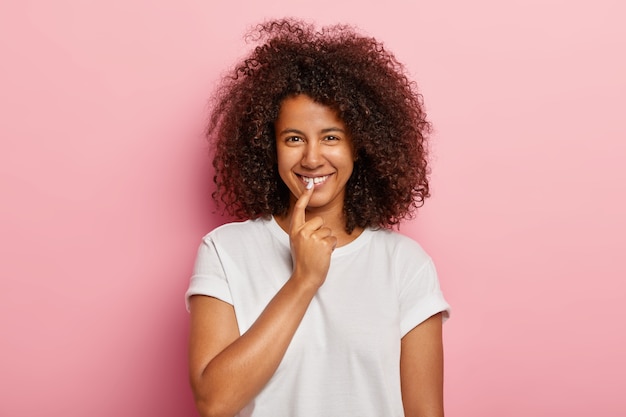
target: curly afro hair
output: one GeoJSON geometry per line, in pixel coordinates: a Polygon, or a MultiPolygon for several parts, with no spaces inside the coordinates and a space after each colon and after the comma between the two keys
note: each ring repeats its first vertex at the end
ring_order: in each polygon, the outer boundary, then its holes
{"type": "Polygon", "coordinates": [[[206,135],[213,145],[216,189],[212,197],[231,215],[241,219],[251,219],[285,214],[289,209],[290,193],[278,174],[274,125],[282,102],[285,98],[303,94],[335,110],[350,131],[356,156],[353,173],[346,186],[344,209],[347,233],[351,233],[355,227],[389,228],[410,217],[429,195],[426,137],[430,128],[416,84],[408,79],[401,63],[374,38],[359,35],[350,26],[336,25],[316,30],[312,25],[298,20],[284,19],[264,22],[248,34],[248,39],[259,44],[222,82],[215,94],[206,135]]]}

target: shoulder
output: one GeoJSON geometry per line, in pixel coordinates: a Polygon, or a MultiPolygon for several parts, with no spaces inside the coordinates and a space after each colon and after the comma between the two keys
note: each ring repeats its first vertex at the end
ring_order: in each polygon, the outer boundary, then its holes
{"type": "Polygon", "coordinates": [[[232,240],[236,240],[244,238],[249,239],[260,233],[264,232],[269,221],[264,219],[257,219],[253,220],[249,220],[234,222],[229,222],[215,228],[203,237],[203,241],[223,242],[232,240]]]}
{"type": "Polygon", "coordinates": [[[383,250],[399,258],[410,258],[420,263],[427,263],[432,261],[429,255],[417,241],[411,237],[394,230],[384,229],[378,229],[376,230],[372,230],[372,236],[371,240],[373,245],[377,246],[377,250],[383,250]]]}
{"type": "Polygon", "coordinates": [[[268,220],[257,219],[238,222],[227,223],[217,227],[203,237],[198,251],[197,262],[208,262],[207,260],[215,260],[219,259],[222,263],[227,259],[235,259],[242,261],[252,254],[258,254],[268,248],[275,247],[271,244],[272,238],[267,226],[268,220]]]}
{"type": "Polygon", "coordinates": [[[272,239],[272,234],[269,229],[269,220],[259,219],[227,223],[217,227],[203,237],[201,246],[217,251],[219,253],[246,253],[249,251],[254,251],[265,246],[268,246],[272,239]]]}

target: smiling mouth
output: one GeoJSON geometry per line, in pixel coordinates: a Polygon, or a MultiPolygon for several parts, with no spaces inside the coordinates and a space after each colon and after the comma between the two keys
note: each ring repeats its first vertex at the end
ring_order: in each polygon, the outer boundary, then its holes
{"type": "Polygon", "coordinates": [[[300,177],[304,183],[305,185],[309,183],[310,180],[313,180],[313,185],[318,185],[323,183],[328,179],[329,175],[322,176],[316,177],[308,177],[300,175],[300,177]]]}

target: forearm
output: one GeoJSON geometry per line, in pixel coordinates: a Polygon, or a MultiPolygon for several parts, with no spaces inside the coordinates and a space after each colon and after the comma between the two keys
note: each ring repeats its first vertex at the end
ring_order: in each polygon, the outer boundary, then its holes
{"type": "Polygon", "coordinates": [[[194,385],[198,407],[204,416],[231,416],[235,414],[251,401],[265,385],[275,372],[317,289],[292,278],[281,289],[270,302],[256,321],[247,331],[212,359],[196,378],[194,385]]]}

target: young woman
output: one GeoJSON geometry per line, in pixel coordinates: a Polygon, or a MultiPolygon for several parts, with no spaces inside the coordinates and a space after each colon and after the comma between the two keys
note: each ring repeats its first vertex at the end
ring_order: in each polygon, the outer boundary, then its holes
{"type": "Polygon", "coordinates": [[[319,29],[295,20],[264,22],[253,34],[260,45],[223,82],[217,92],[207,134],[214,146],[215,198],[232,215],[244,220],[220,226],[203,238],[186,297],[191,316],[190,355],[190,378],[198,409],[203,416],[362,416],[382,417],[403,416],[443,417],[443,377],[442,322],[450,310],[442,295],[432,260],[415,241],[390,229],[412,214],[429,195],[425,138],[429,130],[419,93],[395,58],[375,39],[361,36],[345,25],[319,29]]]}

